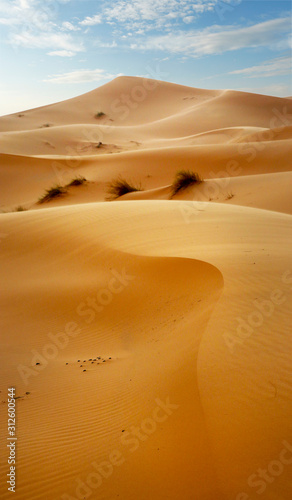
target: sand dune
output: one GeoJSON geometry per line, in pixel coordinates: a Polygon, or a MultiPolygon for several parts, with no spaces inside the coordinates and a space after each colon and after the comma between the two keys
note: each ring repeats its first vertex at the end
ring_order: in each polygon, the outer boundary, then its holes
{"type": "MultiPolygon", "coordinates": [[[[17,500],[70,500],[74,499],[119,500],[255,500],[261,495],[264,500],[290,500],[291,486],[292,428],[290,326],[291,318],[291,231],[292,227],[291,180],[291,100],[232,91],[209,91],[124,76],[78,98],[0,118],[1,202],[0,231],[2,288],[1,295],[1,421],[7,422],[7,386],[17,387],[17,500]],[[119,176],[142,185],[143,191],[130,192],[113,202],[106,202],[108,184],[119,176]],[[205,180],[171,196],[174,177],[180,169],[196,170],[205,180]],[[46,203],[37,203],[45,190],[58,183],[64,186],[81,174],[88,182],[68,188],[65,194],[46,203]],[[15,213],[20,204],[26,211],[15,213]],[[106,114],[94,117],[99,110],[106,114]]],[[[6,432],[1,435],[1,477],[7,474],[6,432]]],[[[11,498],[3,481],[0,490],[3,500],[11,498]]]]}
{"type": "MultiPolygon", "coordinates": [[[[149,498],[150,490],[157,498],[165,492],[169,498],[178,498],[179,492],[188,499],[194,491],[202,498],[230,498],[244,487],[251,465],[268,461],[289,431],[290,420],[285,420],[286,405],[290,404],[282,376],[287,377],[290,364],[288,351],[289,339],[284,330],[280,339],[275,326],[286,319],[288,304],[278,310],[268,323],[269,335],[257,333],[234,347],[235,353],[231,353],[222,336],[234,324],[234,315],[246,317],[256,295],[263,297],[277,284],[290,261],[285,248],[292,217],[247,209],[209,204],[188,222],[184,220],[187,203],[170,202],[137,202],[133,215],[132,203],[73,206],[21,214],[2,215],[1,231],[10,233],[2,244],[3,267],[7,283],[3,329],[7,334],[1,356],[2,379],[4,384],[16,378],[19,396],[28,390],[31,394],[19,402],[18,407],[22,444],[20,448],[22,498],[36,498],[40,491],[49,498],[67,491],[74,493],[75,476],[85,479],[91,470],[91,461],[103,462],[117,446],[124,451],[125,464],[99,488],[97,498],[111,498],[118,494],[123,498],[149,498]],[[179,406],[163,427],[131,453],[132,446],[120,442],[121,434],[150,416],[155,408],[155,398],[167,399],[179,406]],[[46,365],[44,360],[38,376],[29,376],[26,385],[17,374],[18,365],[31,366],[33,349],[42,354],[45,345],[73,321],[78,334],[46,365]],[[109,304],[93,317],[78,314],[77,309],[86,299],[107,288],[110,278],[124,269],[129,278],[109,304]],[[275,348],[282,354],[273,375],[259,368],[273,362],[275,348]],[[177,467],[184,479],[183,488],[176,476],[168,477],[169,467],[177,467]],[[250,287],[243,302],[238,284],[247,280],[250,287]],[[273,388],[270,382],[278,387],[282,403],[272,402],[273,388]],[[87,361],[98,356],[107,359],[107,363],[98,365],[87,361]],[[267,428],[271,434],[265,448],[259,446],[267,428]],[[48,426],[48,417],[60,410],[57,420],[48,426]],[[232,473],[232,482],[226,481],[226,460],[232,473]],[[265,428],[259,428],[265,400],[265,428]],[[42,437],[42,441],[31,441],[32,433],[42,437]],[[239,448],[241,453],[240,468],[235,461],[239,448]],[[50,454],[44,453],[43,444],[50,446],[50,454]],[[240,428],[245,421],[245,441],[240,428]],[[229,377],[230,370],[236,370],[237,377],[229,377]],[[265,352],[259,367],[258,354],[265,352]],[[21,255],[12,250],[21,246],[21,255]],[[238,237],[246,242],[238,247],[238,237]],[[40,465],[32,470],[30,465],[36,462],[40,465]],[[218,411],[225,417],[218,422],[218,411]],[[136,478],[129,488],[130,476],[136,478]],[[19,280],[24,286],[19,294],[19,280]],[[255,273],[254,280],[250,279],[251,270],[255,273]],[[145,489],[145,476],[150,484],[145,489]],[[275,428],[275,410],[278,424],[275,428]],[[13,315],[16,306],[19,314],[13,315]]],[[[273,498],[274,487],[267,498],[273,498]]]]}
{"type": "Polygon", "coordinates": [[[256,131],[236,140],[239,142],[253,142],[262,141],[285,140],[291,140],[292,126],[283,126],[279,128],[267,129],[260,131],[256,131]]]}
{"type": "Polygon", "coordinates": [[[201,203],[205,203],[207,201],[217,203],[225,203],[258,208],[292,214],[291,197],[291,188],[292,176],[291,172],[286,172],[282,173],[267,174],[230,178],[224,179],[220,178],[207,180],[199,186],[191,187],[173,197],[171,195],[171,185],[146,191],[141,191],[127,194],[121,197],[120,200],[145,200],[162,199],[167,200],[171,198],[177,200],[189,200],[199,207],[201,203]]]}
{"type": "MultiPolygon", "coordinates": [[[[101,201],[105,199],[107,183],[120,174],[142,184],[145,190],[159,189],[171,183],[176,172],[181,168],[197,170],[203,178],[233,177],[283,172],[289,172],[291,168],[290,160],[292,148],[291,100],[231,91],[214,91],[195,89],[167,83],[135,78],[121,77],[87,94],[61,103],[0,118],[0,147],[2,171],[1,198],[1,210],[8,211],[19,205],[31,208],[46,189],[55,183],[70,182],[75,175],[84,175],[91,183],[87,201],[101,201]],[[102,110],[105,114],[96,118],[95,113],[102,110]]],[[[72,203],[86,202],[83,191],[80,196],[58,200],[56,205],[72,203]]],[[[244,199],[236,203],[244,203],[244,199]]]]}
{"type": "MultiPolygon", "coordinates": [[[[15,205],[24,204],[31,208],[45,190],[58,182],[62,184],[69,182],[77,175],[81,174],[94,184],[92,197],[88,201],[105,200],[107,184],[119,175],[142,184],[143,188],[147,190],[171,184],[177,171],[181,169],[193,169],[199,172],[204,179],[212,179],[220,177],[226,178],[249,175],[283,172],[289,172],[291,168],[290,154],[292,144],[290,140],[263,142],[258,147],[257,143],[242,144],[240,149],[236,144],[191,146],[152,149],[99,156],[73,156],[65,157],[59,156],[49,157],[45,156],[37,157],[5,155],[1,155],[1,168],[3,172],[1,187],[1,210],[12,210],[15,205]]],[[[72,203],[67,196],[52,202],[57,205],[72,203]]],[[[82,202],[86,201],[82,195],[82,202]]]]}
{"type": "Polygon", "coordinates": [[[140,124],[145,124],[145,109],[147,113],[147,122],[159,120],[180,112],[184,109],[194,107],[212,99],[222,93],[221,91],[203,90],[146,79],[131,77],[120,77],[84,95],[60,103],[18,113],[1,118],[1,131],[34,129],[47,124],[51,125],[86,124],[111,125],[111,120],[123,125],[140,124]],[[106,113],[97,121],[95,115],[99,112],[106,113]],[[169,91],[171,95],[171,106],[169,98],[169,91]]]}
{"type": "Polygon", "coordinates": [[[25,131],[7,132],[1,133],[1,153],[8,153],[13,152],[14,154],[54,156],[63,155],[77,156],[98,155],[121,152],[125,150],[138,149],[147,149],[208,144],[222,144],[232,142],[256,142],[267,138],[272,140],[291,139],[291,133],[289,128],[280,129],[273,133],[266,129],[254,127],[237,127],[214,130],[188,136],[181,136],[173,138],[164,138],[157,136],[156,132],[146,126],[137,127],[133,126],[124,127],[120,126],[111,126],[110,130],[106,127],[91,124],[86,126],[74,125],[58,126],[25,131]],[[98,139],[103,139],[103,142],[98,139]]]}

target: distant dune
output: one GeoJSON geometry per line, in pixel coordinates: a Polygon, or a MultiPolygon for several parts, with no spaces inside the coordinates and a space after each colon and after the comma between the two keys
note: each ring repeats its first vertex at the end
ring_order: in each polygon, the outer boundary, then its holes
{"type": "MultiPolygon", "coordinates": [[[[291,368],[292,200],[291,194],[292,100],[228,90],[204,90],[141,78],[121,77],[93,91],[70,100],[0,118],[0,246],[1,274],[4,280],[1,296],[1,421],[7,422],[7,386],[17,387],[17,500],[66,500],[90,498],[101,500],[258,500],[290,500],[291,490],[292,430],[291,368]],[[191,183],[172,197],[174,180],[180,170],[198,172],[203,182],[191,183]],[[134,190],[108,202],[109,188],[118,178],[134,186],[134,190]],[[39,199],[55,185],[64,192],[40,204],[39,199]],[[75,178],[84,179],[75,185],[68,186],[75,178]]],[[[6,430],[1,433],[1,477],[7,474],[6,430]]],[[[11,498],[4,480],[0,486],[2,500],[11,498]]]]}

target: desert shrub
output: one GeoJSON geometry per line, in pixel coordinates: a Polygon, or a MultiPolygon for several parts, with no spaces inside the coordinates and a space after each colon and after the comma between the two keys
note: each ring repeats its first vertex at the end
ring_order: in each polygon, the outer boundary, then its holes
{"type": "Polygon", "coordinates": [[[107,200],[114,200],[128,193],[138,191],[142,191],[142,189],[140,185],[135,185],[131,184],[127,181],[124,179],[120,177],[110,183],[108,188],[107,195],[108,193],[107,200]]]}
{"type": "Polygon", "coordinates": [[[48,202],[57,197],[59,197],[63,195],[67,192],[66,188],[63,187],[59,185],[57,185],[47,190],[43,196],[39,198],[38,202],[41,203],[48,202]]]}
{"type": "Polygon", "coordinates": [[[15,210],[16,212],[20,212],[28,210],[22,206],[17,206],[15,210]]]}
{"type": "Polygon", "coordinates": [[[105,116],[105,113],[101,111],[100,111],[95,114],[95,118],[102,118],[100,117],[105,116]]]}
{"type": "Polygon", "coordinates": [[[203,180],[197,172],[193,172],[189,170],[180,170],[182,171],[178,171],[172,184],[171,189],[172,187],[171,198],[179,192],[185,189],[194,184],[198,184],[202,182],[203,182],[203,180]]]}
{"type": "Polygon", "coordinates": [[[87,182],[86,178],[82,176],[78,176],[73,179],[72,180],[66,187],[77,186],[79,186],[85,184],[87,182]]]}

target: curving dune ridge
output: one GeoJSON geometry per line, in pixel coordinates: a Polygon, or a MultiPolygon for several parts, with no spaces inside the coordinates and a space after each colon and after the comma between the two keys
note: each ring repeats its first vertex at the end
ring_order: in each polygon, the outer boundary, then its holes
{"type": "MultiPolygon", "coordinates": [[[[5,284],[1,293],[1,422],[7,422],[7,386],[17,387],[17,500],[85,499],[158,500],[258,500],[290,500],[292,483],[291,320],[292,269],[291,255],[292,225],[291,184],[292,100],[232,91],[211,91],[123,76],[77,99],[0,118],[1,185],[0,249],[1,271],[5,284]],[[109,182],[119,176],[142,185],[143,191],[130,192],[113,202],[105,202],[109,182]],[[179,169],[197,170],[205,182],[190,186],[170,199],[173,179],[179,169]],[[79,174],[88,180],[45,204],[36,202],[45,190],[58,183],[64,186],[79,174]],[[27,210],[14,212],[18,205],[27,210]]],[[[1,478],[7,474],[6,432],[0,435],[1,478]]],[[[10,499],[5,482],[0,482],[1,499],[10,499]]]]}

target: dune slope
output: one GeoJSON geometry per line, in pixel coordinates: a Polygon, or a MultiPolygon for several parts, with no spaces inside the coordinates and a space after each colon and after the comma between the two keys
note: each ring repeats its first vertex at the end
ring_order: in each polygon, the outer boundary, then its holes
{"type": "MultiPolygon", "coordinates": [[[[181,169],[197,170],[204,179],[237,178],[236,182],[240,184],[240,196],[235,196],[234,203],[244,205],[249,196],[246,183],[242,177],[290,171],[292,146],[292,100],[232,91],[210,91],[139,78],[121,77],[95,90],[64,102],[0,118],[1,202],[1,211],[12,211],[21,204],[26,208],[35,208],[35,204],[44,191],[56,184],[67,184],[77,175],[84,175],[90,183],[87,194],[74,192],[56,201],[58,205],[105,200],[107,185],[119,175],[139,184],[147,191],[157,190],[171,184],[177,171],[181,169]]],[[[264,205],[255,198],[254,207],[275,209],[273,205],[264,205]]],[[[221,191],[220,202],[224,202],[224,192],[221,191]]],[[[209,196],[205,201],[215,196],[209,196]]]]}
{"type": "MultiPolygon", "coordinates": [[[[0,436],[0,474],[7,477],[7,387],[17,387],[17,499],[22,500],[150,500],[257,500],[260,494],[264,500],[290,500],[292,447],[291,342],[289,327],[291,323],[292,261],[291,147],[292,143],[291,100],[241,92],[201,90],[142,78],[122,77],[82,96],[56,104],[0,118],[0,198],[0,265],[4,284],[1,290],[0,417],[4,430],[0,436]],[[106,202],[109,184],[119,177],[140,185],[142,190],[130,192],[112,202],[106,202]],[[204,182],[191,185],[172,196],[172,182],[180,169],[198,171],[204,182]],[[43,204],[37,201],[55,183],[67,188],[64,194],[43,204]],[[67,187],[71,180],[81,175],[87,179],[82,185],[67,187]]],[[[0,495],[4,500],[11,497],[4,480],[0,482],[0,495]]]]}
{"type": "MultiPolygon", "coordinates": [[[[206,204],[205,210],[185,221],[188,202],[147,202],[136,202],[134,216],[131,203],[97,204],[2,216],[1,232],[9,234],[2,242],[1,256],[7,285],[2,305],[5,312],[2,327],[4,332],[1,367],[4,386],[12,380],[21,399],[17,403],[20,436],[19,451],[19,498],[52,498],[67,492],[73,496],[77,478],[85,480],[92,470],[92,462],[103,463],[116,448],[125,460],[95,491],[95,498],[145,498],[161,496],[191,498],[194,492],[204,499],[229,498],[244,488],[251,466],[269,461],[291,429],[291,420],[286,417],[289,406],[289,339],[283,330],[280,338],[275,326],[286,322],[289,302],[279,305],[262,334],[260,329],[244,341],[236,335],[234,315],[245,318],[252,308],[255,296],[265,299],[278,285],[286,296],[291,294],[289,286],[281,280],[292,261],[285,249],[287,230],[291,231],[291,217],[246,209],[206,204]],[[165,422],[153,423],[152,415],[159,402],[168,399],[173,406],[165,422]],[[277,368],[271,375],[268,368],[277,350],[278,354],[277,368]],[[100,311],[86,305],[87,299],[96,297],[100,311]],[[132,428],[142,425],[141,438],[132,436],[132,428]],[[244,301],[238,283],[249,283],[244,301]],[[269,440],[263,450],[257,447],[268,431],[269,440]],[[169,469],[175,470],[184,480],[180,482],[175,474],[169,479],[169,469]],[[226,478],[227,462],[232,474],[232,482],[226,478]],[[273,386],[278,390],[277,399],[273,401],[273,386]],[[265,410],[265,421],[261,428],[263,405],[265,410]],[[240,468],[234,458],[240,453],[240,468]],[[53,339],[60,344],[52,349],[53,339]],[[21,246],[21,255],[14,250],[21,246]],[[225,417],[218,420],[218,411],[225,417]],[[26,373],[29,366],[34,373],[26,373]],[[19,282],[24,283],[20,293],[19,282]]],[[[288,493],[289,479],[285,475],[279,479],[282,489],[288,493]]],[[[265,498],[273,499],[276,485],[265,498]]]]}

